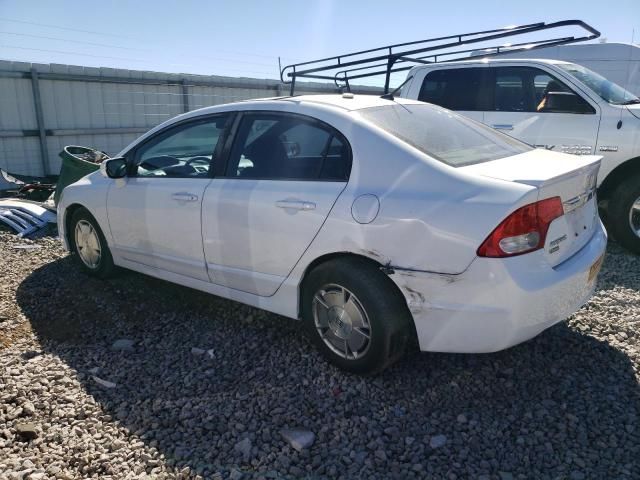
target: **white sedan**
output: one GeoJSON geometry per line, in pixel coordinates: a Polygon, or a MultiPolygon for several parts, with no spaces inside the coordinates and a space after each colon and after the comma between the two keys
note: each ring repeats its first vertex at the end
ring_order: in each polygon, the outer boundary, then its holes
{"type": "Polygon", "coordinates": [[[345,94],[257,100],[206,108],[181,115],[154,128],[92,174],[65,188],[58,209],[59,232],[85,272],[105,278],[119,266],[302,320],[320,351],[333,363],[346,370],[361,373],[380,371],[417,343],[422,351],[459,352],[490,352],[510,347],[567,318],[591,297],[606,245],[606,234],[597,213],[595,186],[600,157],[580,157],[536,149],[447,110],[417,101],[345,94]]]}

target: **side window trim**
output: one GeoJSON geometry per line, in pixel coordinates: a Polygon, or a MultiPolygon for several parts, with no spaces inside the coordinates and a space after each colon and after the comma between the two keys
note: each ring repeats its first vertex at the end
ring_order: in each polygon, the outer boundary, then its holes
{"type": "Polygon", "coordinates": [[[332,132],[328,132],[330,133],[326,141],[322,151],[322,160],[320,164],[320,167],[316,175],[318,180],[322,180],[321,176],[324,169],[327,157],[332,143],[336,135],[332,132]]]}
{"type": "MultiPolygon", "coordinates": [[[[224,128],[221,137],[222,142],[218,141],[215,148],[212,152],[212,159],[226,141],[230,128],[233,123],[235,112],[220,112],[187,119],[168,126],[142,141],[124,154],[127,161],[127,177],[138,178],[173,178],[175,177],[152,176],[138,177],[137,173],[136,162],[139,157],[140,150],[151,143],[158,143],[168,137],[194,125],[207,122],[218,117],[228,117],[224,128]]],[[[206,177],[191,177],[196,178],[210,179],[215,174],[212,170],[210,162],[208,174],[206,177]]],[[[223,157],[222,162],[227,161],[223,157]]]]}
{"type": "Polygon", "coordinates": [[[255,178],[243,177],[237,176],[232,170],[233,168],[231,155],[236,145],[240,140],[238,133],[242,122],[244,118],[254,115],[275,116],[285,117],[286,116],[300,119],[310,124],[321,128],[329,133],[329,142],[325,147],[322,164],[324,164],[328,150],[333,139],[337,138],[344,144],[347,151],[347,168],[348,174],[346,179],[324,179],[319,177],[322,170],[318,171],[318,178],[262,178],[258,180],[271,181],[305,181],[328,182],[349,182],[353,159],[351,146],[344,135],[334,127],[316,118],[307,115],[289,112],[273,110],[244,110],[238,112],[232,126],[230,134],[226,141],[224,153],[225,157],[225,173],[218,176],[222,178],[240,180],[256,180],[255,178]]]}
{"type": "Polygon", "coordinates": [[[219,141],[216,147],[216,151],[214,153],[219,161],[214,163],[213,168],[209,169],[209,178],[224,177],[227,170],[232,143],[237,131],[242,115],[238,111],[229,112],[229,118],[226,123],[222,136],[222,141],[219,141]]]}

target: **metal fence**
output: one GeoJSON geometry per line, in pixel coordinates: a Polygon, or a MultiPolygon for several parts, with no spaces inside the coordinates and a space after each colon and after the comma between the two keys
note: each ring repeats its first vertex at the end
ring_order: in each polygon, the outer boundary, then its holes
{"type": "MultiPolygon", "coordinates": [[[[178,74],[53,64],[33,64],[21,62],[0,61],[0,167],[13,173],[37,176],[57,174],[60,168],[59,153],[65,145],[90,146],[114,155],[142,133],[169,118],[197,108],[253,98],[288,95],[288,86],[274,80],[178,74]]],[[[335,93],[334,85],[315,83],[298,83],[298,93],[335,93]]],[[[378,93],[379,89],[371,87],[351,88],[362,93],[378,93]]]]}

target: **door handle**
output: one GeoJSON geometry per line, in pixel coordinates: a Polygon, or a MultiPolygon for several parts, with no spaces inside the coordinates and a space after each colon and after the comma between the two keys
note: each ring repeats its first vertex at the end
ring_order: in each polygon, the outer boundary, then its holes
{"type": "Polygon", "coordinates": [[[184,202],[194,202],[198,200],[198,196],[194,194],[186,192],[178,192],[172,194],[171,197],[174,200],[184,202]]]}
{"type": "Polygon", "coordinates": [[[312,202],[299,200],[280,200],[275,203],[276,207],[285,209],[306,210],[304,211],[313,210],[316,208],[316,204],[312,202]]]}
{"type": "Polygon", "coordinates": [[[513,125],[511,124],[495,124],[491,126],[495,129],[506,130],[513,130],[513,125]]]}

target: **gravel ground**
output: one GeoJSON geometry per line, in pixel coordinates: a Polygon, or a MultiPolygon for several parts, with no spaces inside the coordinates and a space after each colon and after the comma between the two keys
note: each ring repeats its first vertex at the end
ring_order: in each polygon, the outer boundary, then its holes
{"type": "Polygon", "coordinates": [[[589,479],[640,478],[640,402],[638,376],[640,353],[640,259],[610,245],[595,297],[567,323],[557,325],[531,341],[502,353],[479,355],[414,354],[377,377],[363,378],[344,374],[324,362],[303,335],[297,322],[127,271],[107,282],[82,276],[54,238],[43,238],[30,242],[0,232],[0,478],[214,478],[376,478],[589,479]],[[284,429],[304,429],[312,446],[294,448],[280,432],[284,429]]]}

